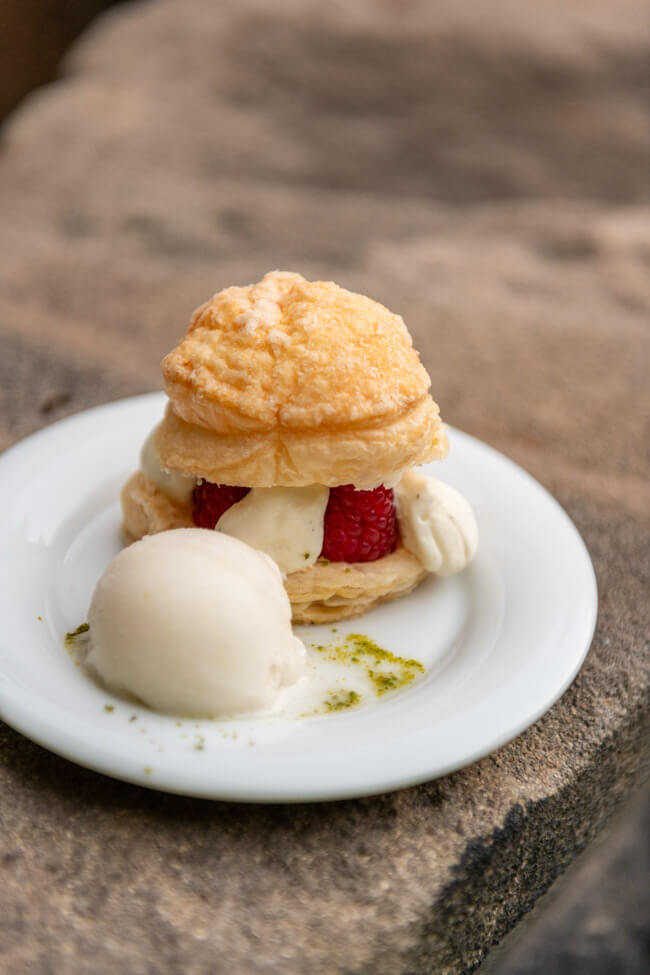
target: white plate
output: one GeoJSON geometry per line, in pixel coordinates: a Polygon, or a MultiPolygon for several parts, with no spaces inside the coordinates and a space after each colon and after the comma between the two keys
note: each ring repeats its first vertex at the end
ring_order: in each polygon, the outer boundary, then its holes
{"type": "Polygon", "coordinates": [[[50,750],[89,768],[148,787],[196,796],[245,801],[327,800],[378,793],[437,777],[478,759],[522,732],[555,702],[571,682],[587,653],[595,625],[597,597],[593,568],[583,542],[567,515],[538,483],[502,455],[465,434],[452,429],[450,459],[430,470],[462,491],[475,508],[480,530],[479,554],[469,570],[453,578],[431,578],[410,595],[336,627],[299,628],[307,642],[325,643],[349,633],[362,632],[396,654],[420,659],[427,674],[409,686],[353,710],[309,718],[272,717],[224,722],[181,722],[126,702],[97,687],[63,649],[64,634],[84,621],[94,584],[120,545],[119,487],[136,467],[140,444],[163,411],[163,394],[151,394],[103,406],[55,424],[14,447],[0,459],[0,509],[4,515],[0,536],[0,619],[0,714],[7,723],[50,750]]]}

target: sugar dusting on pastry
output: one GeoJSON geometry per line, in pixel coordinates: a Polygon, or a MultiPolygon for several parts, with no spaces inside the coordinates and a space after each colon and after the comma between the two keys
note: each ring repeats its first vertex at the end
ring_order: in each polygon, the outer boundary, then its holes
{"type": "Polygon", "coordinates": [[[262,325],[271,330],[280,321],[282,314],[280,303],[281,294],[278,285],[278,279],[272,274],[268,274],[258,285],[254,287],[249,297],[249,309],[238,314],[234,320],[236,325],[243,326],[244,333],[251,335],[262,325]]]}
{"type": "Polygon", "coordinates": [[[270,328],[268,335],[269,340],[273,346],[274,345],[286,346],[290,342],[290,338],[288,334],[280,331],[276,328],[270,328]]]}

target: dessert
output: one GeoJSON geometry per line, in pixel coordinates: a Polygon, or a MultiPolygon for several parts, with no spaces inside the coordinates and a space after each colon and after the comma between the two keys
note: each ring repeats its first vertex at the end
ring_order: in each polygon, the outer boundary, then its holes
{"type": "Polygon", "coordinates": [[[89,651],[85,663],[111,690],[130,693],[154,709],[183,716],[206,717],[273,711],[282,703],[283,689],[295,683],[304,674],[305,648],[291,630],[291,609],[278,568],[268,556],[225,534],[190,528],[149,536],[121,551],[111,562],[94,590],[89,613],[89,651]]]}
{"type": "Polygon", "coordinates": [[[456,492],[399,489],[404,476],[416,465],[445,458],[449,445],[437,406],[429,394],[430,381],[402,319],[371,299],[345,290],[330,282],[310,282],[295,273],[272,272],[256,285],[224,289],[194,312],[187,335],[163,361],[162,370],[169,403],[163,420],[144,447],[140,469],[122,489],[125,536],[130,541],[166,529],[195,525],[231,534],[268,553],[281,567],[295,622],[326,622],[357,615],[378,603],[410,592],[437,565],[457,572],[475,553],[475,523],[468,505],[450,500],[456,492]],[[432,539],[442,537],[439,560],[433,556],[432,539]]]}

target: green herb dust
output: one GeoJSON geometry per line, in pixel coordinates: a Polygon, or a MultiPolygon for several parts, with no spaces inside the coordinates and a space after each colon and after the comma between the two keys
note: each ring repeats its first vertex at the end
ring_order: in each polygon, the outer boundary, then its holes
{"type": "Polygon", "coordinates": [[[64,645],[69,651],[75,647],[75,641],[80,637],[82,637],[89,632],[89,624],[86,622],[81,624],[74,630],[65,634],[64,645]]]}
{"type": "MultiPolygon", "coordinates": [[[[363,667],[370,682],[377,696],[381,696],[386,693],[406,686],[425,671],[423,664],[416,659],[401,657],[379,646],[374,640],[363,634],[354,633],[346,636],[342,643],[334,645],[317,645],[316,650],[331,660],[363,667]]],[[[344,706],[352,706],[360,702],[356,701],[344,706]]]]}

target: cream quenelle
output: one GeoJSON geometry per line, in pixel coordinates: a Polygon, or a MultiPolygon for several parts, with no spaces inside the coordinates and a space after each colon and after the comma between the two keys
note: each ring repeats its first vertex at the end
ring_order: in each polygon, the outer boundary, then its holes
{"type": "Polygon", "coordinates": [[[404,474],[395,487],[395,498],[400,531],[405,547],[415,554],[427,571],[441,575],[450,575],[461,571],[473,560],[478,544],[478,528],[471,506],[459,492],[444,482],[412,470],[404,474]]]}
{"type": "Polygon", "coordinates": [[[330,489],[321,485],[311,485],[304,487],[294,487],[252,488],[248,494],[225,512],[216,524],[216,530],[235,537],[268,554],[277,564],[282,572],[286,574],[315,564],[322,549],[324,533],[324,520],[330,489]]]}
{"type": "Polygon", "coordinates": [[[271,712],[282,704],[283,691],[298,681],[305,669],[305,648],[291,630],[291,609],[279,569],[268,556],[223,533],[187,527],[148,536],[126,548],[113,559],[95,588],[89,611],[89,649],[86,664],[111,689],[132,694],[156,710],[189,717],[206,717],[271,712]]]}

